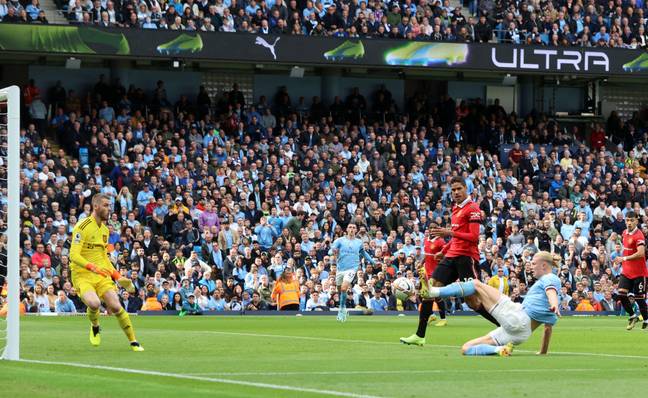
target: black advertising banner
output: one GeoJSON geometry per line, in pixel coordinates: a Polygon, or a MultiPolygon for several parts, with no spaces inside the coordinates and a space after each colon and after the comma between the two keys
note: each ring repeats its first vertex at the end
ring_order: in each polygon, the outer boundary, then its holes
{"type": "Polygon", "coordinates": [[[541,74],[548,73],[578,75],[648,75],[648,53],[641,50],[598,48],[522,46],[502,44],[475,44],[359,38],[349,39],[294,36],[281,36],[238,33],[222,33],[129,29],[103,29],[81,26],[27,25],[0,24],[0,51],[72,54],[93,54],[105,56],[127,56],[141,58],[175,58],[267,63],[322,65],[352,65],[370,67],[428,68],[442,70],[524,72],[541,74]]]}

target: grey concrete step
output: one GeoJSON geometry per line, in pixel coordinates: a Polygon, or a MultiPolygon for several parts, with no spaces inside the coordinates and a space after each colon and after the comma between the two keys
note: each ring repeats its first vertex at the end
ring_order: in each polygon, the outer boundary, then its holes
{"type": "Polygon", "coordinates": [[[57,9],[56,5],[53,0],[40,0],[40,4],[41,8],[45,13],[46,17],[51,24],[69,24],[69,21],[65,17],[61,11],[57,9]]]}

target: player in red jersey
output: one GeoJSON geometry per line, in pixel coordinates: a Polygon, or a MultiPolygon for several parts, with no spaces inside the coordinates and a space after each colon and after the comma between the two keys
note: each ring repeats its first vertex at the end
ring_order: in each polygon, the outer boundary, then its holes
{"type": "MultiPolygon", "coordinates": [[[[452,210],[451,223],[451,228],[431,228],[431,235],[443,238],[450,237],[450,240],[436,256],[440,261],[433,273],[430,282],[432,286],[439,287],[451,284],[457,280],[466,281],[479,278],[478,270],[476,265],[479,260],[478,244],[479,240],[480,225],[482,221],[481,210],[477,203],[473,202],[467,192],[467,187],[463,177],[457,176],[451,179],[450,184],[452,197],[455,204],[452,210]]],[[[428,319],[433,311],[433,301],[425,299],[422,303],[418,329],[414,335],[399,340],[406,344],[424,345],[428,319]]],[[[487,311],[483,307],[479,299],[473,296],[466,297],[466,302],[471,308],[499,327],[497,320],[487,311]]],[[[426,293],[427,289],[422,292],[426,293]]]]}
{"type": "Polygon", "coordinates": [[[625,220],[627,228],[622,234],[623,242],[623,256],[616,257],[614,261],[618,263],[622,262],[622,270],[617,294],[625,310],[630,316],[628,323],[627,330],[631,330],[635,325],[638,320],[638,315],[634,313],[633,307],[628,298],[628,293],[632,292],[637,303],[641,314],[644,320],[641,328],[645,330],[648,326],[648,308],[646,304],[646,279],[648,275],[648,268],[646,267],[645,248],[645,237],[641,230],[637,227],[638,221],[636,214],[632,211],[626,213],[625,220]]]}
{"type": "MultiPolygon", "coordinates": [[[[429,280],[431,277],[439,262],[436,256],[444,247],[446,243],[442,238],[431,235],[431,229],[428,229],[423,245],[424,259],[422,265],[418,271],[421,280],[420,297],[428,297],[429,280]]],[[[440,320],[435,326],[443,326],[447,325],[445,307],[445,301],[442,299],[430,299],[436,301],[439,309],[440,320]]],[[[439,226],[435,223],[431,223],[429,228],[436,228],[439,226]]],[[[432,313],[430,320],[434,321],[435,317],[432,313]]],[[[423,312],[420,312],[420,317],[423,316],[423,312]]]]}

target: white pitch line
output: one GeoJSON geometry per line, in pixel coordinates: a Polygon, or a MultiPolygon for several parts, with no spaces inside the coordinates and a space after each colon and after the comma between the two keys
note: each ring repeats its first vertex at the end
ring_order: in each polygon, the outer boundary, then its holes
{"type": "Polygon", "coordinates": [[[219,378],[182,374],[169,373],[147,370],[136,369],[106,366],[66,362],[48,361],[21,359],[20,362],[49,365],[65,366],[70,367],[111,371],[125,373],[172,378],[190,380],[209,382],[214,383],[273,389],[278,390],[309,393],[341,397],[358,398],[381,398],[376,396],[329,390],[273,384],[234,380],[219,378]]]}
{"type": "MultiPolygon", "coordinates": [[[[351,339],[343,339],[308,336],[302,336],[282,335],[236,332],[214,331],[185,331],[192,333],[198,333],[213,334],[237,336],[287,339],[317,341],[343,343],[356,343],[374,345],[402,345],[402,343],[396,342],[391,342],[351,339]]],[[[582,356],[603,357],[631,359],[639,359],[648,360],[648,356],[600,353],[580,352],[550,351],[549,355],[565,355],[582,356]]],[[[425,344],[429,347],[451,349],[459,349],[460,346],[431,344],[425,344]]],[[[517,352],[534,353],[537,351],[531,350],[526,350],[516,349],[517,352]]]]}
{"type": "MultiPolygon", "coordinates": [[[[483,369],[461,370],[441,369],[419,370],[378,370],[356,371],[320,371],[288,372],[223,372],[201,373],[191,373],[187,375],[200,376],[279,376],[284,375],[288,376],[311,375],[363,375],[386,374],[394,375],[403,374],[412,374],[467,373],[473,374],[476,373],[499,373],[503,372],[510,373],[526,373],[549,372],[587,372],[600,371],[600,368],[568,368],[564,369],[556,368],[551,368],[541,369],[535,368],[533,369],[483,369]]],[[[636,370],[636,368],[616,368],[611,371],[623,371],[636,370]]]]}
{"type": "MultiPolygon", "coordinates": [[[[550,354],[556,354],[564,356],[568,356],[572,355],[577,356],[590,356],[601,357],[618,358],[639,359],[648,360],[648,356],[631,355],[617,354],[597,353],[581,352],[560,352],[562,351],[551,352],[550,350],[550,354]]],[[[533,351],[529,351],[517,350],[524,352],[535,352],[533,351]]]]}
{"type": "MultiPolygon", "coordinates": [[[[355,343],[375,345],[403,345],[399,342],[391,342],[377,341],[353,339],[329,338],[325,337],[303,336],[282,335],[253,333],[237,332],[213,331],[192,331],[192,333],[198,333],[217,334],[250,337],[263,337],[301,340],[316,341],[342,343],[355,343]]],[[[449,345],[434,345],[434,347],[443,348],[450,348],[455,349],[460,347],[449,345]]]]}

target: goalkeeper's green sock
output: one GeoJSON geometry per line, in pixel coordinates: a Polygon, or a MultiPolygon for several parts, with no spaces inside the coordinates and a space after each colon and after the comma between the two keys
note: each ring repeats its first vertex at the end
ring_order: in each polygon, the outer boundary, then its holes
{"type": "Polygon", "coordinates": [[[122,308],[121,308],[119,312],[115,314],[118,320],[120,326],[124,332],[130,342],[134,342],[138,340],[136,340],[134,330],[128,313],[122,308]]]}

